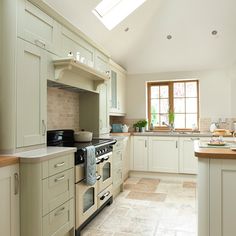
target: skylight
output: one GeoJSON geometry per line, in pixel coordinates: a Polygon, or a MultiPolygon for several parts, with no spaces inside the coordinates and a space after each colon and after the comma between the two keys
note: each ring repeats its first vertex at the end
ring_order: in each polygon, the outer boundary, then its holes
{"type": "Polygon", "coordinates": [[[146,0],[102,0],[96,7],[93,11],[92,11],[105,26],[107,29],[111,30],[129,15],[136,9],[143,4],[146,0]]]}

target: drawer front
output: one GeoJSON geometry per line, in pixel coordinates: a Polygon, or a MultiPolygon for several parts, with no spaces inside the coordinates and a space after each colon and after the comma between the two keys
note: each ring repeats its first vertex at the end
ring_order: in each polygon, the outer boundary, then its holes
{"type": "Polygon", "coordinates": [[[65,202],[74,197],[74,170],[73,168],[43,180],[43,215],[47,214],[65,202]]]}
{"type": "Polygon", "coordinates": [[[74,226],[74,199],[71,199],[71,200],[63,204],[47,215],[43,217],[43,236],[57,236],[66,235],[66,233],[70,231],[74,226]]]}
{"type": "Polygon", "coordinates": [[[113,151],[121,149],[123,149],[123,141],[122,140],[118,140],[117,142],[113,147],[113,151]]]}
{"type": "Polygon", "coordinates": [[[98,208],[102,206],[113,194],[112,189],[112,185],[111,185],[109,186],[105,189],[105,190],[98,194],[97,199],[98,204],[98,208]]]}
{"type": "Polygon", "coordinates": [[[74,154],[67,154],[69,155],[62,156],[55,158],[52,159],[48,161],[48,175],[51,176],[66,170],[72,168],[74,165],[74,154]]]}
{"type": "Polygon", "coordinates": [[[60,25],[50,17],[35,6],[26,0],[19,0],[18,23],[18,36],[23,39],[37,45],[38,46],[51,52],[55,53],[57,48],[60,46],[56,46],[60,40],[59,41],[60,33],[60,25]]]}

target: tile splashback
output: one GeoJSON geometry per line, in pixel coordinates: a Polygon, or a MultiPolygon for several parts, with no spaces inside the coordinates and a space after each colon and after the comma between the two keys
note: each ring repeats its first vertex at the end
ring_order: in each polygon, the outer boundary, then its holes
{"type": "Polygon", "coordinates": [[[72,92],[56,88],[48,88],[47,91],[47,124],[48,130],[57,129],[73,129],[77,131],[79,130],[79,94],[77,93],[72,92]]]}

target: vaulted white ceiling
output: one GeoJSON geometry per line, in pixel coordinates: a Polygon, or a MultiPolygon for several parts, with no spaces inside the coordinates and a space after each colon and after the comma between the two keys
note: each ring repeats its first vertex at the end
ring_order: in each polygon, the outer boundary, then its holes
{"type": "Polygon", "coordinates": [[[112,58],[127,69],[129,74],[144,73],[150,73],[170,71],[190,71],[208,69],[217,69],[226,67],[236,63],[236,0],[147,0],[145,3],[111,31],[107,30],[91,11],[101,1],[97,0],[44,0],[83,32],[109,52],[112,58]],[[215,35],[210,34],[213,30],[217,30],[219,34],[215,35]],[[168,41],[167,36],[172,34],[172,39],[168,41]],[[123,31],[128,27],[128,32],[123,31]]]}

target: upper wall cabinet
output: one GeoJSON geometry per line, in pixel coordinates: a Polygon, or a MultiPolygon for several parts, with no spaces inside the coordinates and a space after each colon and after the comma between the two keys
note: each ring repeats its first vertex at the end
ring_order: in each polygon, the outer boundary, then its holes
{"type": "Polygon", "coordinates": [[[42,144],[46,142],[46,109],[47,105],[46,98],[46,79],[47,63],[46,52],[38,47],[22,40],[18,39],[17,71],[17,75],[16,79],[17,87],[16,91],[17,95],[17,115],[16,113],[17,121],[17,148],[29,146],[34,145],[42,144]]]}
{"type": "Polygon", "coordinates": [[[121,115],[119,116],[125,115],[126,111],[125,109],[125,105],[126,81],[126,72],[124,69],[114,62],[110,60],[110,115],[121,115]]]}
{"type": "Polygon", "coordinates": [[[67,57],[70,55],[77,59],[80,62],[89,66],[93,68],[95,63],[94,61],[95,55],[94,57],[95,52],[95,48],[90,44],[74,33],[64,27],[62,27],[61,34],[61,56],[63,57],[67,57]]]}
{"type": "Polygon", "coordinates": [[[96,49],[95,50],[95,69],[100,72],[106,75],[108,75],[110,70],[109,65],[109,57],[104,54],[96,49]]]}
{"type": "Polygon", "coordinates": [[[56,54],[59,52],[60,44],[60,24],[43,12],[38,8],[30,3],[26,0],[19,0],[18,13],[18,37],[19,37],[44,49],[56,54]]]}

